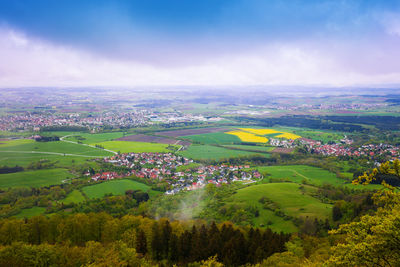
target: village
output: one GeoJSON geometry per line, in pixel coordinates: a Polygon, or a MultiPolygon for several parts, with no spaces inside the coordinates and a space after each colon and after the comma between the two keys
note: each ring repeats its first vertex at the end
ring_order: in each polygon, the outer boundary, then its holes
{"type": "Polygon", "coordinates": [[[208,184],[214,184],[218,186],[240,181],[250,183],[262,178],[262,175],[256,170],[251,170],[249,165],[230,165],[222,164],[217,166],[211,165],[202,165],[194,163],[194,161],[180,156],[177,156],[172,153],[125,153],[102,159],[106,163],[110,163],[116,166],[122,166],[126,167],[130,170],[124,173],[108,172],[97,173],[91,176],[91,181],[104,181],[122,178],[132,176],[144,179],[148,179],[154,181],[166,181],[169,185],[169,190],[166,191],[166,194],[174,194],[184,190],[194,190],[202,188],[208,184]]]}
{"type": "Polygon", "coordinates": [[[159,123],[167,124],[181,122],[203,122],[207,121],[214,122],[222,119],[218,117],[211,117],[207,118],[201,115],[185,114],[178,112],[172,112],[160,113],[145,109],[140,109],[130,112],[116,112],[110,111],[99,113],[88,114],[78,113],[56,113],[39,111],[31,112],[29,111],[16,114],[8,114],[0,117],[0,131],[41,131],[45,127],[75,126],[88,128],[93,132],[100,128],[108,127],[117,128],[128,128],[153,125],[159,123]]]}

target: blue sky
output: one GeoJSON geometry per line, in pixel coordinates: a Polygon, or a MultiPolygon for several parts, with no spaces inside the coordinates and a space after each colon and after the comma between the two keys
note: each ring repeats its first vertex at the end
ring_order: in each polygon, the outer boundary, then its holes
{"type": "Polygon", "coordinates": [[[0,57],[11,64],[0,63],[0,86],[51,85],[122,85],[126,86],[147,85],[265,85],[273,84],[304,85],[328,85],[332,86],[390,84],[400,83],[400,53],[397,48],[400,44],[400,1],[290,0],[285,1],[249,0],[163,0],[126,1],[122,0],[69,0],[0,0],[0,57]]]}

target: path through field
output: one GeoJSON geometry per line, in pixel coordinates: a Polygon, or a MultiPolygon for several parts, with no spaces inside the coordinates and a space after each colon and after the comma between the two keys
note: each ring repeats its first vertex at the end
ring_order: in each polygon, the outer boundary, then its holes
{"type": "MultiPolygon", "coordinates": [[[[114,154],[118,154],[117,152],[107,149],[99,148],[95,146],[87,144],[80,143],[72,141],[66,140],[63,139],[70,136],[74,136],[72,133],[71,135],[67,135],[60,138],[60,141],[76,144],[90,147],[103,150],[114,154]]],[[[101,156],[99,157],[103,157],[105,156],[101,156]]]]}
{"type": "Polygon", "coordinates": [[[290,171],[297,175],[299,175],[299,176],[304,178],[308,180],[310,180],[312,179],[302,174],[295,170],[291,169],[278,169],[281,171],[290,171]]]}
{"type": "MultiPolygon", "coordinates": [[[[15,153],[32,154],[49,154],[54,155],[69,156],[86,157],[94,158],[105,157],[103,156],[92,156],[84,155],[74,154],[66,153],[52,152],[34,151],[0,151],[0,153],[15,153]]],[[[4,160],[3,158],[2,160],[4,160]]]]}

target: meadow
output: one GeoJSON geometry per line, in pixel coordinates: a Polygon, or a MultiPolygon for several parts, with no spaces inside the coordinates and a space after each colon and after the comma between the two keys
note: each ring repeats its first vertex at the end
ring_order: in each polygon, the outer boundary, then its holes
{"type": "Polygon", "coordinates": [[[252,152],[256,151],[257,152],[262,152],[262,153],[274,151],[275,147],[268,146],[264,146],[256,145],[258,146],[248,145],[224,145],[224,147],[237,149],[250,151],[252,152]]]}
{"type": "Polygon", "coordinates": [[[150,196],[154,196],[161,193],[153,190],[148,185],[135,181],[128,179],[117,179],[119,180],[114,180],[86,186],[81,189],[86,196],[91,199],[98,198],[102,198],[105,194],[120,195],[124,195],[127,190],[142,190],[143,192],[147,192],[150,196]]]}
{"type": "Polygon", "coordinates": [[[42,161],[54,163],[53,168],[66,168],[68,169],[79,164],[93,164],[90,160],[100,157],[104,157],[113,155],[113,153],[102,150],[104,149],[95,148],[83,145],[60,141],[48,142],[39,142],[29,139],[19,139],[15,140],[2,140],[0,146],[0,166],[13,166],[17,165],[27,168],[30,164],[42,161]]]}
{"type": "Polygon", "coordinates": [[[336,186],[343,185],[347,182],[346,181],[337,177],[336,178],[336,174],[323,169],[311,166],[303,165],[283,165],[279,166],[267,166],[257,167],[258,170],[263,174],[266,179],[286,179],[297,183],[301,183],[304,179],[310,184],[320,185],[325,184],[331,184],[336,186]]]}
{"type": "MultiPolygon", "coordinates": [[[[255,185],[240,189],[232,196],[231,201],[249,204],[257,206],[260,211],[260,215],[257,219],[255,217],[256,223],[263,222],[270,220],[270,214],[271,210],[265,210],[262,203],[259,200],[264,197],[274,203],[283,213],[293,217],[305,217],[307,216],[311,218],[325,219],[330,217],[332,205],[323,203],[308,194],[308,193],[316,189],[309,186],[303,186],[293,183],[270,183],[255,185]]],[[[270,226],[271,228],[280,229],[287,232],[296,230],[293,226],[289,227],[290,224],[284,223],[275,219],[270,226]]]]}
{"type": "Polygon", "coordinates": [[[94,145],[99,145],[107,149],[118,152],[125,153],[133,152],[135,153],[152,152],[156,152],[165,153],[172,152],[177,149],[178,149],[178,146],[165,144],[154,143],[142,142],[120,141],[107,141],[103,142],[97,143],[94,145]],[[173,147],[173,150],[168,149],[167,147],[173,147]]]}
{"type": "Polygon", "coordinates": [[[0,188],[5,189],[11,187],[39,187],[60,184],[62,183],[62,180],[75,177],[65,169],[57,168],[55,169],[47,169],[31,171],[27,171],[5,174],[0,174],[0,188]]]}
{"type": "Polygon", "coordinates": [[[73,143],[65,142],[61,141],[45,142],[38,142],[28,139],[20,139],[22,140],[2,141],[3,144],[0,145],[0,152],[35,152],[45,154],[47,151],[49,154],[53,153],[62,155],[67,154],[74,156],[93,157],[100,157],[112,155],[111,153],[100,149],[73,143]]]}
{"type": "Polygon", "coordinates": [[[85,198],[82,193],[78,190],[74,190],[68,194],[66,198],[60,201],[61,202],[64,204],[79,203],[85,201],[85,198]]]}
{"type": "Polygon", "coordinates": [[[208,133],[195,135],[181,136],[180,138],[186,139],[191,141],[192,142],[197,142],[203,144],[240,144],[241,142],[240,138],[236,136],[221,132],[217,132],[215,133],[208,133]]]}
{"type": "Polygon", "coordinates": [[[67,137],[64,139],[67,140],[77,142],[79,141],[85,144],[93,144],[101,142],[110,141],[120,138],[124,136],[124,132],[113,132],[109,133],[100,133],[96,134],[84,133],[68,133],[64,135],[71,135],[67,137]]]}
{"type": "Polygon", "coordinates": [[[22,209],[21,212],[16,215],[14,216],[19,219],[28,218],[42,214],[46,211],[46,208],[42,207],[35,207],[37,206],[30,208],[26,209],[22,209]]]}
{"type": "MultiPolygon", "coordinates": [[[[267,166],[257,167],[258,170],[264,175],[265,179],[282,179],[292,181],[296,183],[301,183],[305,180],[308,184],[317,185],[330,184],[336,186],[343,186],[354,189],[361,190],[366,189],[371,190],[383,188],[379,185],[371,184],[367,186],[354,185],[343,179],[337,177],[336,174],[320,168],[306,165],[281,165],[279,166],[267,166]]],[[[351,179],[352,175],[349,173],[343,173],[343,175],[351,179]]]]}
{"type": "Polygon", "coordinates": [[[177,152],[179,155],[197,160],[217,160],[235,157],[254,155],[258,153],[245,151],[228,149],[226,148],[209,145],[197,145],[193,144],[185,150],[177,152]]]}

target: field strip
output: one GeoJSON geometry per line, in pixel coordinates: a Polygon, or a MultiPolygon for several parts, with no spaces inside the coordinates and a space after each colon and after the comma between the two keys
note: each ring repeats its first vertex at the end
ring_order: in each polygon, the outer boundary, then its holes
{"type": "Polygon", "coordinates": [[[280,169],[278,170],[283,171],[287,170],[291,171],[296,174],[300,176],[309,180],[310,180],[310,178],[304,175],[303,175],[295,170],[291,169],[280,169]]]}
{"type": "Polygon", "coordinates": [[[34,151],[0,151],[0,153],[15,153],[32,154],[48,154],[53,155],[70,156],[84,157],[97,158],[102,158],[105,156],[90,156],[86,155],[72,154],[66,153],[52,152],[34,151]]]}
{"type": "Polygon", "coordinates": [[[75,144],[80,145],[86,146],[94,148],[103,150],[114,154],[118,154],[117,152],[107,149],[99,148],[95,146],[87,144],[81,144],[77,142],[66,140],[63,139],[70,136],[76,136],[74,135],[67,135],[62,137],[61,136],[60,141],[61,141],[75,144]]]}

